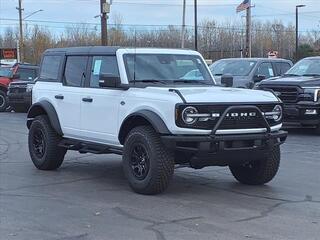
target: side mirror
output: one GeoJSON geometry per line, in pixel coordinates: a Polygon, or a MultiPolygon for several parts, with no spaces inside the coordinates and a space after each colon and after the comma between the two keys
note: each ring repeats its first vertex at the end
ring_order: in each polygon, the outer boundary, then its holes
{"type": "Polygon", "coordinates": [[[117,76],[110,74],[100,74],[99,77],[99,86],[103,88],[116,88],[120,86],[121,81],[119,76],[117,76]]]}
{"type": "Polygon", "coordinates": [[[221,78],[221,84],[226,87],[232,87],[233,85],[233,76],[231,75],[223,75],[221,78]]]}
{"type": "Polygon", "coordinates": [[[259,82],[263,80],[267,78],[266,77],[265,75],[255,75],[253,78],[253,81],[256,82],[254,83],[259,82]]]}
{"type": "Polygon", "coordinates": [[[19,79],[20,78],[20,74],[16,74],[18,73],[14,74],[13,73],[12,79],[19,79]]]}

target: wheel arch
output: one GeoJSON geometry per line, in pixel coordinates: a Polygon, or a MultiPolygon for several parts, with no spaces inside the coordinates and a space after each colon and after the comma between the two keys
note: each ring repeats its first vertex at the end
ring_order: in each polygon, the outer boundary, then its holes
{"type": "Polygon", "coordinates": [[[47,115],[53,128],[59,135],[63,135],[63,134],[58,116],[56,111],[54,107],[50,102],[46,101],[40,101],[40,102],[33,104],[30,108],[27,115],[27,125],[28,129],[29,129],[33,120],[36,116],[43,115],[47,115]]]}
{"type": "Polygon", "coordinates": [[[170,132],[165,123],[160,116],[152,111],[148,110],[141,110],[139,111],[131,114],[125,118],[121,125],[118,137],[120,143],[123,145],[126,137],[129,132],[135,127],[143,125],[148,125],[152,126],[155,130],[157,132],[164,135],[166,134],[170,134],[170,132]]]}

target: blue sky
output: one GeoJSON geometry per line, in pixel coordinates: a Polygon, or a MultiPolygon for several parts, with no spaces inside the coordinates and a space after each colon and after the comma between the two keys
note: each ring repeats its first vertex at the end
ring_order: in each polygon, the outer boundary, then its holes
{"type": "MultiPolygon", "coordinates": [[[[25,16],[39,9],[45,10],[27,19],[34,21],[56,21],[59,23],[39,22],[37,23],[55,32],[60,31],[68,24],[62,22],[92,23],[92,27],[99,23],[99,19],[93,17],[99,13],[99,0],[23,0],[24,12],[25,16]]],[[[116,15],[121,15],[123,19],[123,24],[138,25],[180,25],[182,20],[182,0],[113,0],[113,4],[111,9],[110,22],[114,21],[116,15]]],[[[286,24],[295,23],[295,5],[300,4],[306,4],[307,6],[300,10],[300,30],[304,31],[313,29],[320,30],[320,0],[251,0],[255,6],[253,9],[253,18],[264,21],[276,19],[282,20],[286,24]]],[[[241,21],[241,16],[245,13],[236,14],[235,8],[242,0],[198,0],[199,6],[199,22],[203,19],[215,19],[219,21],[241,21]]],[[[0,0],[0,28],[3,29],[8,26],[14,26],[17,22],[9,19],[18,19],[18,11],[14,8],[18,5],[18,0],[0,0]]],[[[193,25],[193,0],[187,0],[187,25],[193,25]]],[[[30,25],[36,22],[29,22],[30,25]]]]}

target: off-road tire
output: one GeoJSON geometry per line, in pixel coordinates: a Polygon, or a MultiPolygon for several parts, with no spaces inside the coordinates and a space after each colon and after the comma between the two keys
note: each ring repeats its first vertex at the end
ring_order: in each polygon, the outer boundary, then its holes
{"type": "Polygon", "coordinates": [[[52,127],[48,118],[46,115],[40,115],[33,120],[29,130],[28,141],[30,155],[33,162],[36,167],[41,170],[54,170],[60,167],[64,159],[66,153],[66,149],[58,146],[58,145],[62,137],[58,135],[52,127]],[[43,152],[43,156],[40,157],[37,153],[34,143],[35,134],[39,132],[43,135],[44,148],[43,152]]]}
{"type": "Polygon", "coordinates": [[[0,90],[0,112],[5,112],[8,106],[8,102],[6,93],[4,91],[0,90]]]}
{"type": "Polygon", "coordinates": [[[234,177],[241,183],[249,185],[261,185],[265,184],[269,182],[274,178],[278,171],[280,164],[280,160],[281,156],[280,151],[280,147],[278,146],[273,148],[267,156],[260,160],[255,161],[244,165],[236,166],[229,166],[231,172],[234,177]]]}
{"type": "Polygon", "coordinates": [[[130,132],[126,138],[124,145],[123,156],[123,166],[124,172],[128,180],[130,187],[136,192],[141,194],[150,195],[158,194],[164,191],[168,186],[173,175],[174,171],[174,157],[172,152],[165,147],[161,141],[159,134],[150,126],[139,126],[130,131],[130,132]],[[144,179],[139,179],[135,176],[133,168],[131,164],[133,155],[134,148],[137,144],[142,145],[146,152],[149,159],[149,168],[144,179]]]}

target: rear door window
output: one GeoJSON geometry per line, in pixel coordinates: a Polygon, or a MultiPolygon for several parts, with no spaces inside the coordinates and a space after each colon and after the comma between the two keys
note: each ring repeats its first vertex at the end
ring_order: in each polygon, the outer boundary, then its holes
{"type": "Polygon", "coordinates": [[[42,63],[41,69],[40,76],[41,79],[55,81],[57,80],[59,75],[59,71],[63,57],[62,56],[46,55],[48,56],[44,56],[42,63]]]}
{"type": "Polygon", "coordinates": [[[82,86],[82,82],[85,80],[86,76],[86,70],[88,59],[88,57],[84,56],[69,56],[67,58],[64,75],[65,85],[73,87],[78,87],[82,86]]]}

